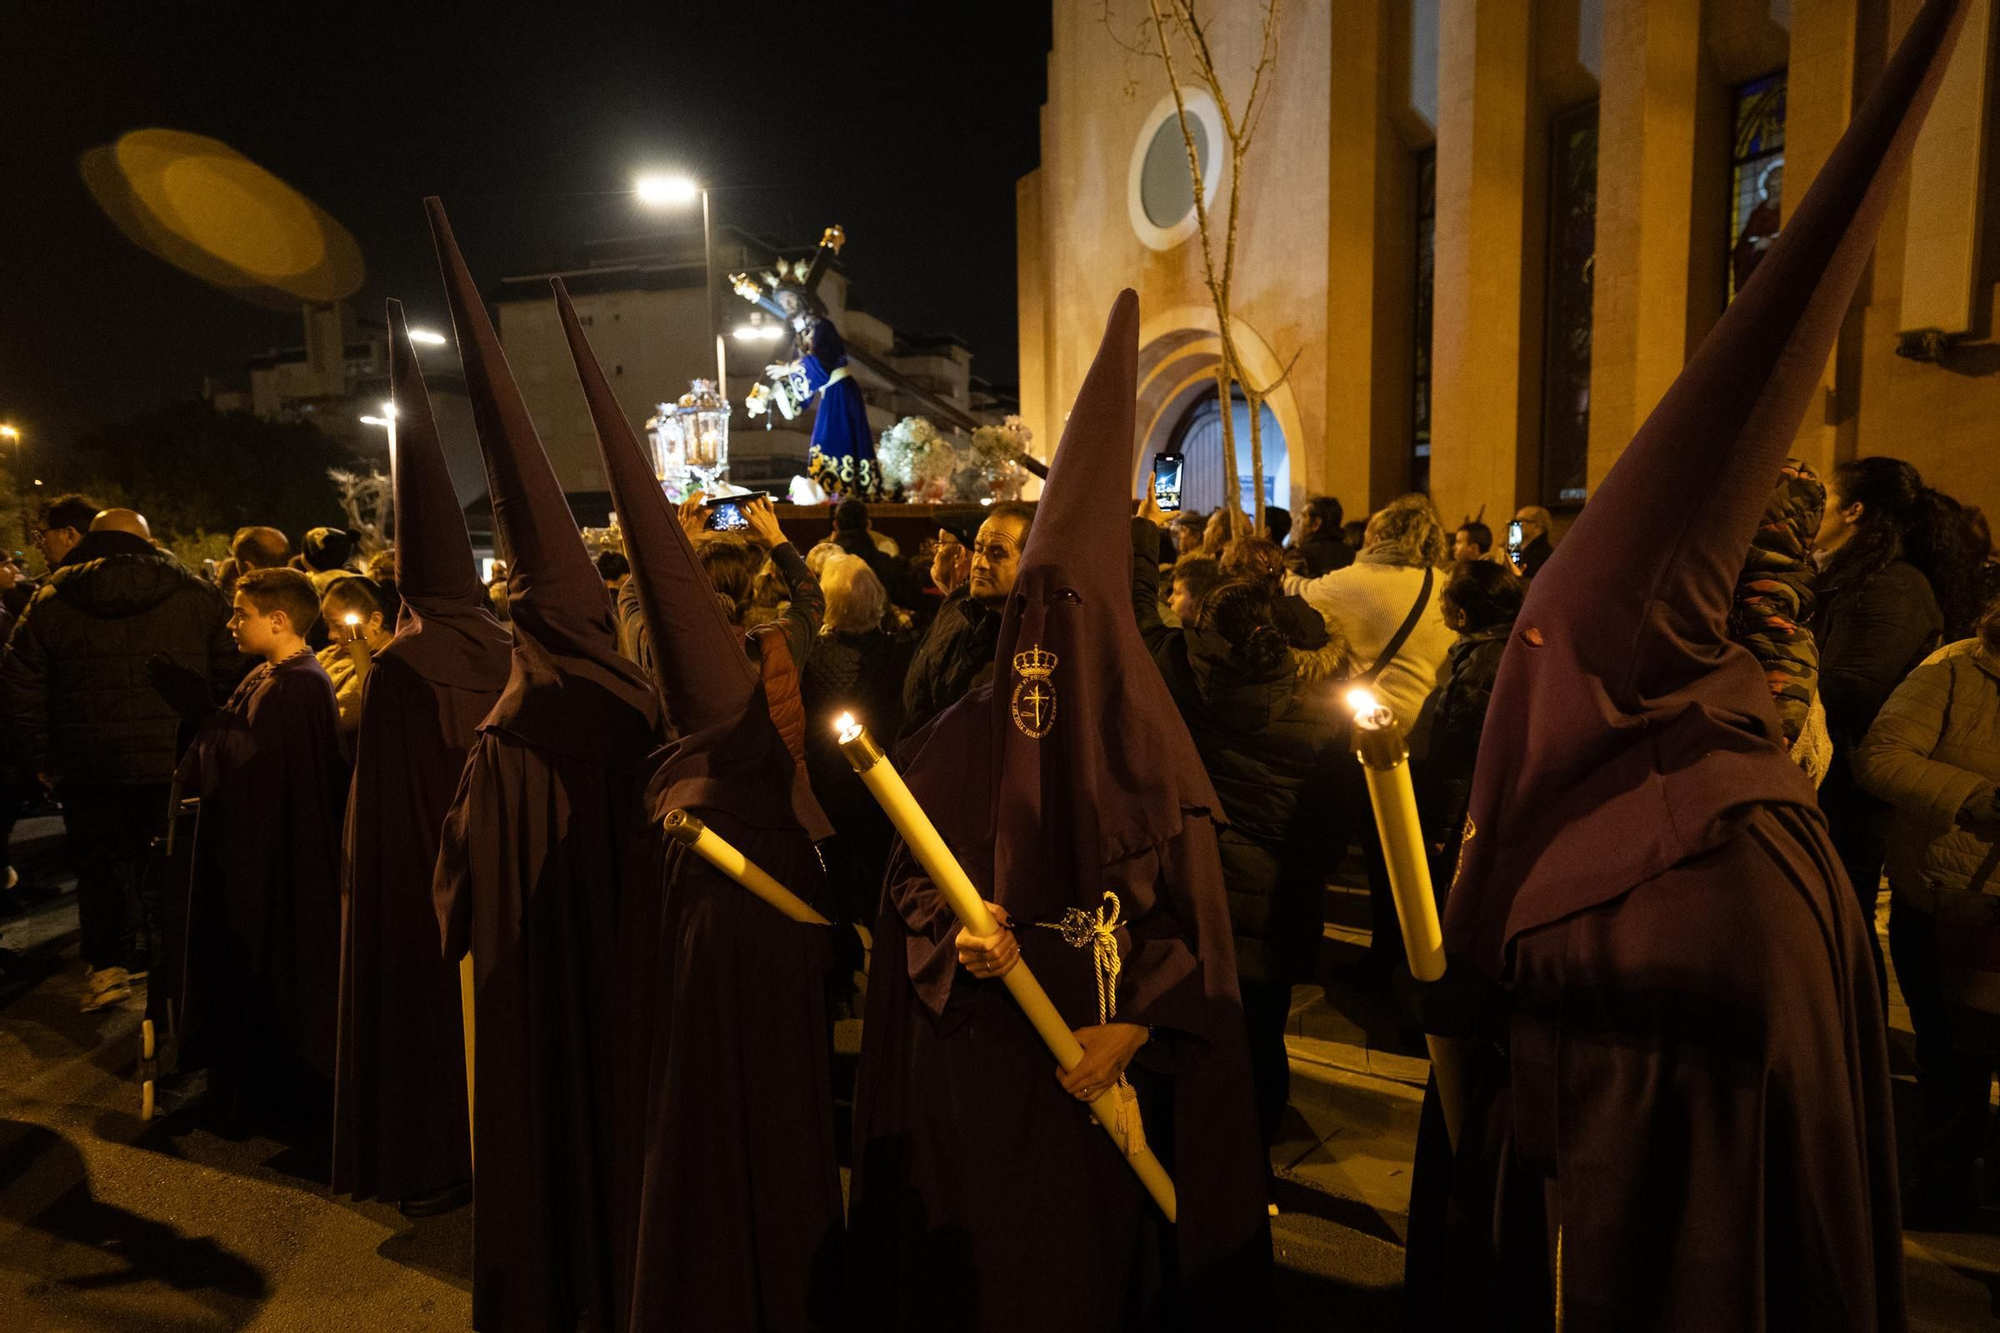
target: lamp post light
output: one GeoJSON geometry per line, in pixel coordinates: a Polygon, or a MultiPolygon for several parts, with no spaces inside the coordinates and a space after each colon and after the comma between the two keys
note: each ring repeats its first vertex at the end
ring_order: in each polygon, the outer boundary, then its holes
{"type": "Polygon", "coordinates": [[[427,346],[442,346],[448,341],[443,334],[429,329],[419,328],[409,329],[408,336],[412,344],[427,346]]]}
{"type": "Polygon", "coordinates": [[[634,181],[634,195],[643,206],[656,209],[685,207],[699,200],[701,208],[704,249],[706,306],[715,349],[716,373],[713,387],[716,395],[726,400],[727,390],[725,343],[718,316],[718,284],[709,190],[684,173],[646,173],[634,181]]]}

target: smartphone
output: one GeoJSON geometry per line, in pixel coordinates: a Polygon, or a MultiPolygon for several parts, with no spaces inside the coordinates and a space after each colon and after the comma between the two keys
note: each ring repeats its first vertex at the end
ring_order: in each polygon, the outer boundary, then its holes
{"type": "Polygon", "coordinates": [[[708,511],[706,530],[726,532],[748,531],[749,525],[743,506],[756,499],[762,498],[762,493],[753,492],[714,498],[704,501],[704,506],[708,511]]]}
{"type": "Polygon", "coordinates": [[[1518,566],[1524,548],[1522,523],[1517,519],[1509,523],[1507,531],[1507,551],[1511,561],[1518,566]]]}
{"type": "Polygon", "coordinates": [[[1164,512],[1178,512],[1182,506],[1182,476],[1184,456],[1177,452],[1163,452],[1156,455],[1153,476],[1154,497],[1157,507],[1164,512]]]}

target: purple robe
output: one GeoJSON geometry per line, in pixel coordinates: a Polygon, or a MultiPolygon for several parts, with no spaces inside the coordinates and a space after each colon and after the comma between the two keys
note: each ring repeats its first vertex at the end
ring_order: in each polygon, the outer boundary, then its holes
{"type": "Polygon", "coordinates": [[[339,750],[338,719],[331,681],[309,651],[275,665],[262,664],[248,674],[222,710],[203,723],[176,776],[182,791],[201,797],[188,938],[188,997],[180,1057],[183,1067],[209,1067],[212,1094],[253,1113],[314,1111],[333,1073],[337,1000],[340,840],[348,772],[339,750]]]}
{"type": "Polygon", "coordinates": [[[1412,1216],[1411,1289],[1447,1288],[1443,1327],[1659,1327],[1713,1329],[1901,1327],[1901,1256],[1884,1024],[1867,955],[1869,932],[1830,848],[1811,785],[1781,747],[1779,722],[1761,668],[1726,632],[1736,577],[1872,247],[1876,226],[1951,49],[1956,0],[1931,0],[1759,269],[1656,408],[1530,590],[1503,660],[1487,717],[1461,858],[1444,925],[1453,973],[1494,987],[1480,1032],[1505,1043],[1506,1060],[1482,1059],[1449,1183],[1447,1224],[1412,1216]]]}

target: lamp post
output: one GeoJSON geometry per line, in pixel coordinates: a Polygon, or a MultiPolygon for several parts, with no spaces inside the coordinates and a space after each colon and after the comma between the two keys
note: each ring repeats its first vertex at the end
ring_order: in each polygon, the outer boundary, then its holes
{"type": "Polygon", "coordinates": [[[727,398],[727,381],[724,337],[718,316],[718,272],[715,255],[710,190],[684,174],[645,174],[635,180],[634,193],[640,203],[650,208],[683,207],[699,200],[702,218],[707,316],[713,340],[716,361],[715,392],[720,397],[727,398]]]}

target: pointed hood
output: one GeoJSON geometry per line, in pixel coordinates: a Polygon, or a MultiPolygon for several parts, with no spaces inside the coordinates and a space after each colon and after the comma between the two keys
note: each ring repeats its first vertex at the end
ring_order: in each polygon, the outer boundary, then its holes
{"type": "Polygon", "coordinates": [[[1883,211],[1944,68],[1961,15],[1957,0],[1930,0],[1761,265],[1644,424],[1531,588],[1501,667],[1483,736],[1464,845],[1446,920],[1447,945],[1490,976],[1505,977],[1508,943],[1520,933],[1609,900],[1730,837],[1733,814],[1755,804],[1816,805],[1811,785],[1778,745],[1778,721],[1762,671],[1726,633],[1733,591],[1770,492],[1862,276],[1883,211]]]}
{"type": "Polygon", "coordinates": [[[425,202],[448,298],[487,476],[497,532],[507,546],[514,657],[511,680],[487,725],[535,747],[621,769],[633,765],[652,747],[659,710],[650,685],[637,666],[618,655],[612,607],[523,402],[479,292],[459,252],[440,201],[429,197],[425,202]]]}
{"type": "Polygon", "coordinates": [[[428,682],[498,694],[510,672],[510,635],[492,614],[478,578],[468,533],[446,463],[422,373],[412,345],[400,302],[392,299],[387,304],[394,417],[391,435],[397,589],[404,605],[392,651],[428,682]]]}
{"type": "Polygon", "coordinates": [[[833,830],[769,714],[761,678],[745,652],[742,633],[725,618],[715,592],[583,333],[563,283],[552,280],[557,308],[591,416],[654,654],[654,681],[678,739],[669,746],[654,784],[653,815],[675,808],[725,809],[749,827],[775,827],[795,821],[817,840],[833,830]]]}
{"type": "MultiPolygon", "coordinates": [[[[990,700],[976,694],[958,708],[986,708],[993,801],[975,810],[952,790],[949,756],[918,794],[960,844],[993,847],[996,898],[1019,918],[1052,919],[1075,902],[1095,905],[1105,866],[1172,839],[1190,810],[1221,812],[1192,740],[1139,633],[1130,603],[1130,481],[1134,447],[1138,312],[1136,296],[1127,289],[1112,308],[1100,349],[1074,404],[1050,470],[999,631],[990,700]]],[[[1151,904],[1125,904],[1126,915],[1137,915],[1151,904]]]]}

